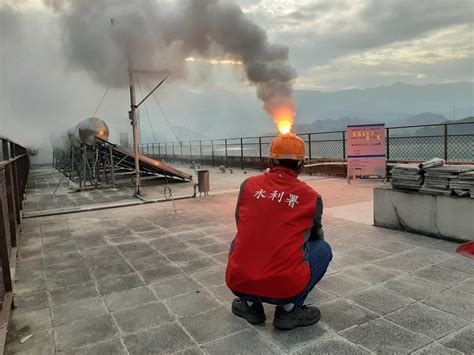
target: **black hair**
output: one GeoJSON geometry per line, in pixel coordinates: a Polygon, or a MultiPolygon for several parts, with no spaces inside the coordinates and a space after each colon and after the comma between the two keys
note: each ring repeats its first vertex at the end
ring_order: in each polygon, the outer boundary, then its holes
{"type": "Polygon", "coordinates": [[[297,172],[299,169],[302,162],[301,160],[283,159],[277,159],[279,160],[274,160],[274,162],[276,166],[280,166],[286,168],[291,169],[297,172]]]}

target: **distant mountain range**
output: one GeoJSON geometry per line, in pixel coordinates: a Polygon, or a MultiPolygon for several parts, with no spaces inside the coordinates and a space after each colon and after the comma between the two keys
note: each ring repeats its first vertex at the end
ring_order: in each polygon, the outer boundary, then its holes
{"type": "MultiPolygon", "coordinates": [[[[464,123],[468,122],[473,124],[468,124],[450,125],[448,128],[448,133],[451,135],[458,135],[465,134],[474,135],[474,115],[473,117],[469,117],[459,120],[454,121],[452,120],[448,120],[441,123],[464,123]]],[[[423,127],[418,129],[414,134],[424,136],[429,135],[437,135],[443,133],[443,127],[423,127]]]]}
{"type": "MultiPolygon", "coordinates": [[[[447,123],[453,123],[472,122],[472,125],[452,125],[449,129],[449,134],[474,134],[474,117],[469,117],[458,120],[448,120],[445,116],[427,112],[400,119],[392,120],[371,120],[356,118],[343,118],[332,120],[323,120],[317,121],[311,124],[298,124],[294,127],[295,132],[302,134],[307,133],[326,132],[346,130],[348,125],[355,125],[377,123],[385,123],[387,127],[397,127],[423,125],[447,123]]],[[[436,135],[442,134],[443,127],[427,127],[400,129],[391,132],[395,135],[427,135],[431,134],[436,135]]],[[[265,135],[272,135],[275,133],[268,133],[265,135]]]]}
{"type": "MultiPolygon", "coordinates": [[[[463,117],[474,116],[474,83],[465,82],[416,86],[397,82],[392,85],[366,89],[357,89],[329,92],[302,90],[295,90],[294,95],[297,102],[296,132],[342,130],[349,124],[361,124],[371,122],[381,122],[391,126],[440,123],[455,117],[463,117]]],[[[203,90],[199,92],[181,91],[178,99],[175,95],[162,95],[161,103],[172,125],[183,128],[178,135],[181,140],[248,136],[256,136],[275,131],[274,123],[262,109],[262,105],[252,93],[240,93],[218,90],[203,90]]],[[[175,140],[170,130],[163,127],[156,140],[175,140]]],[[[152,142],[153,138],[145,129],[142,135],[142,142],[152,142]]],[[[163,122],[163,118],[158,115],[152,119],[158,124],[163,122]]]]}
{"type": "Polygon", "coordinates": [[[355,89],[331,92],[309,91],[295,91],[295,95],[298,105],[297,119],[303,123],[313,122],[322,119],[333,119],[343,117],[356,117],[364,119],[388,121],[405,118],[423,112],[431,112],[443,115],[453,119],[454,111],[457,111],[456,117],[466,117],[474,114],[474,83],[463,82],[448,84],[427,85],[417,86],[397,82],[392,85],[366,89],[355,89]]]}
{"type": "Polygon", "coordinates": [[[330,120],[318,120],[311,124],[295,124],[295,131],[299,133],[306,133],[317,132],[334,131],[345,130],[348,125],[368,124],[375,123],[385,123],[387,127],[393,127],[413,125],[436,124],[445,122],[448,119],[442,115],[429,112],[427,112],[392,120],[380,118],[376,120],[372,119],[364,119],[356,117],[352,118],[348,117],[330,120]]]}

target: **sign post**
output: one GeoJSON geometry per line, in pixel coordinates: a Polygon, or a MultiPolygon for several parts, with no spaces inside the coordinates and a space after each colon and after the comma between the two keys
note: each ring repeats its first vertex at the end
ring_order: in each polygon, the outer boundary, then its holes
{"type": "Polygon", "coordinates": [[[361,178],[360,179],[378,178],[382,179],[385,178],[386,172],[385,124],[371,124],[369,125],[351,125],[347,126],[348,132],[348,146],[347,169],[347,177],[349,184],[351,179],[361,178]]]}

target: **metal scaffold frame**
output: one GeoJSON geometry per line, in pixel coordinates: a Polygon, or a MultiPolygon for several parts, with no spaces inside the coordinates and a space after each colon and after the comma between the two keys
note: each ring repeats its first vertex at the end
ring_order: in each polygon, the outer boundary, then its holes
{"type": "Polygon", "coordinates": [[[132,151],[126,148],[113,144],[106,140],[96,137],[95,144],[91,145],[82,143],[78,147],[72,145],[66,150],[57,148],[53,149],[53,166],[73,182],[77,182],[79,188],[91,187],[95,187],[107,185],[112,187],[116,187],[116,179],[125,178],[131,178],[134,183],[136,165],[136,161],[138,161],[139,174],[146,176],[165,177],[173,180],[188,181],[192,181],[192,176],[183,172],[173,168],[162,162],[143,155],[136,156],[132,151]]]}

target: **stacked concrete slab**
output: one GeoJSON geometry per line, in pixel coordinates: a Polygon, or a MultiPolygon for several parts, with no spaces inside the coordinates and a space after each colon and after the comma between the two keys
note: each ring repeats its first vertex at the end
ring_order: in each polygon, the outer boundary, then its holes
{"type": "Polygon", "coordinates": [[[454,190],[451,186],[453,182],[455,187],[459,179],[459,174],[467,172],[474,171],[474,166],[470,165],[444,165],[444,166],[426,169],[425,174],[424,182],[422,188],[421,186],[420,192],[435,194],[446,195],[451,195],[454,190]]]}
{"type": "Polygon", "coordinates": [[[466,172],[460,173],[457,179],[452,179],[450,182],[450,189],[453,190],[456,195],[461,196],[469,196],[474,199],[474,171],[470,171],[466,172]]]}
{"type": "Polygon", "coordinates": [[[394,166],[391,172],[392,180],[392,187],[397,190],[414,191],[418,191],[424,193],[439,195],[455,195],[463,197],[469,197],[474,198],[474,165],[448,165],[431,167],[415,164],[400,164],[394,166]]]}
{"type": "Polygon", "coordinates": [[[391,172],[392,178],[392,186],[396,189],[418,191],[421,186],[423,181],[423,177],[419,168],[417,164],[403,164],[394,166],[391,172]]]}

